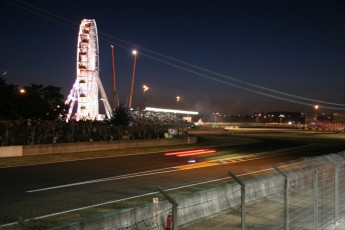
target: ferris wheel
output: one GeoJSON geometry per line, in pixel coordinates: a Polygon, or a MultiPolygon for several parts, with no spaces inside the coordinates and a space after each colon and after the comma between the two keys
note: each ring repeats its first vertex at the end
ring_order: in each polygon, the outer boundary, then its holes
{"type": "Polygon", "coordinates": [[[111,108],[109,103],[99,76],[99,53],[97,27],[94,19],[85,19],[81,21],[78,37],[77,57],[76,70],[76,80],[65,103],[69,106],[67,117],[67,122],[72,116],[74,107],[77,101],[77,110],[74,115],[76,120],[98,120],[103,119],[99,113],[99,92],[101,95],[101,99],[104,106],[107,118],[111,118],[111,108]]]}

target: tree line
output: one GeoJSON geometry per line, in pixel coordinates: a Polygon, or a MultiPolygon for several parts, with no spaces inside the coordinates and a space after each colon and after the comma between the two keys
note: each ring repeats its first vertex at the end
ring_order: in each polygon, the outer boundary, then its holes
{"type": "Polygon", "coordinates": [[[7,83],[6,80],[0,77],[0,119],[12,120],[17,119],[33,119],[52,120],[56,120],[63,112],[65,108],[64,101],[63,102],[64,96],[60,92],[61,88],[54,86],[49,85],[47,86],[32,84],[28,86],[20,87],[17,85],[7,83]]]}
{"type": "MultiPolygon", "coordinates": [[[[8,84],[4,78],[0,77],[0,120],[17,120],[21,119],[46,120],[52,121],[56,120],[60,120],[64,121],[68,110],[68,106],[64,104],[64,97],[60,92],[61,88],[50,85],[46,86],[34,84],[28,86],[20,87],[14,84],[8,84]]],[[[108,122],[114,125],[128,125],[132,120],[127,109],[121,105],[112,113],[112,118],[108,122]]]]}

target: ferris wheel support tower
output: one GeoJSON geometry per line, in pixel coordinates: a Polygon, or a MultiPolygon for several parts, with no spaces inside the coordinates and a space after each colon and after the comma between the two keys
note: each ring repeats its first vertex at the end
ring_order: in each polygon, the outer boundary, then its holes
{"type": "Polygon", "coordinates": [[[77,101],[77,110],[75,116],[76,120],[98,120],[102,119],[99,113],[99,92],[101,95],[101,100],[102,100],[107,118],[111,118],[112,111],[99,76],[99,55],[98,36],[96,23],[94,19],[85,19],[81,21],[78,37],[76,72],[77,78],[66,100],[65,104],[69,105],[69,108],[67,116],[67,122],[72,116],[74,107],[77,101]]]}

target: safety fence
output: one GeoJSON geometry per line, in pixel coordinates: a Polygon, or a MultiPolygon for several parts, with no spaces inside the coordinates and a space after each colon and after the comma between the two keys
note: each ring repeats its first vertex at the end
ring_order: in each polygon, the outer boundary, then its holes
{"type": "Polygon", "coordinates": [[[167,199],[138,207],[126,209],[101,215],[96,217],[68,223],[62,226],[54,227],[49,229],[124,229],[141,229],[263,229],[328,229],[345,217],[345,152],[312,158],[306,158],[291,162],[282,163],[271,168],[263,170],[259,173],[240,176],[229,172],[231,178],[228,184],[222,185],[183,195],[171,195],[172,192],[158,187],[159,192],[167,199]]]}

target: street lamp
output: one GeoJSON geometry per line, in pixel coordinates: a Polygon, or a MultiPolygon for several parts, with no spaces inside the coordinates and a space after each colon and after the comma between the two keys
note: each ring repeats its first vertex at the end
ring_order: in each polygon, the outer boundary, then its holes
{"type": "Polygon", "coordinates": [[[145,98],[146,92],[149,88],[147,85],[143,85],[143,109],[147,108],[146,107],[146,102],[145,98]]]}
{"type": "Polygon", "coordinates": [[[280,114],[279,117],[279,122],[282,123],[283,123],[283,118],[285,118],[285,115],[284,114],[280,114]]]}
{"type": "Polygon", "coordinates": [[[181,99],[181,97],[179,96],[176,97],[176,102],[179,102],[181,99]]]}
{"type": "Polygon", "coordinates": [[[256,123],[260,122],[259,121],[259,117],[261,117],[261,114],[255,114],[256,119],[256,123]]]}
{"type": "Polygon", "coordinates": [[[111,45],[112,62],[112,71],[113,87],[113,103],[114,103],[113,107],[114,111],[116,110],[117,106],[117,100],[116,89],[116,85],[115,68],[115,62],[114,51],[114,47],[115,46],[111,45]]]}
{"type": "Polygon", "coordinates": [[[219,115],[218,111],[217,113],[213,113],[214,117],[215,117],[214,126],[213,127],[215,128],[217,121],[217,116],[219,115]]]}
{"type": "Polygon", "coordinates": [[[319,109],[319,105],[314,105],[315,113],[314,117],[315,123],[317,120],[317,110],[319,109]]]}
{"type": "Polygon", "coordinates": [[[133,68],[132,75],[132,80],[131,85],[130,96],[129,101],[128,108],[132,108],[132,101],[133,93],[134,83],[134,79],[136,67],[136,63],[137,51],[135,50],[133,50],[132,53],[134,56],[133,68]]]}
{"type": "Polygon", "coordinates": [[[20,94],[25,94],[26,92],[27,91],[23,88],[22,87],[19,91],[20,94]]]}

